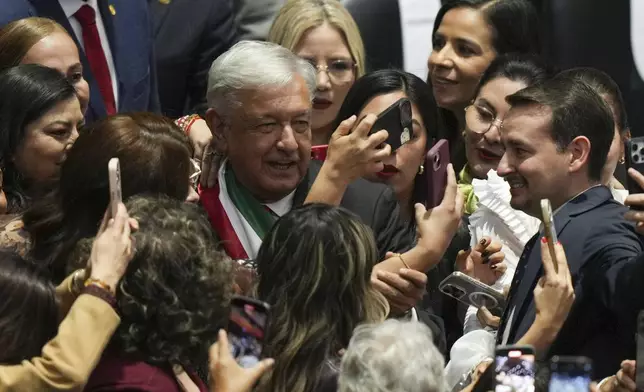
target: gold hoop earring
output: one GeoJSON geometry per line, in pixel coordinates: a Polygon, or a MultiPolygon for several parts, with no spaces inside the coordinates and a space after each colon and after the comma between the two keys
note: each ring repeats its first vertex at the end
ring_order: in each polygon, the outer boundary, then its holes
{"type": "Polygon", "coordinates": [[[418,174],[421,175],[424,173],[424,165],[421,164],[419,168],[419,170],[418,174]]]}

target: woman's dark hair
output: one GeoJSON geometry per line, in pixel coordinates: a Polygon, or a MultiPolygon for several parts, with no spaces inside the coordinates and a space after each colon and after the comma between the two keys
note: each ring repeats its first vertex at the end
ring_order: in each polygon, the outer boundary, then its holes
{"type": "Polygon", "coordinates": [[[0,306],[0,365],[16,365],[23,361],[41,355],[42,347],[57,334],[58,324],[58,309],[54,286],[50,282],[46,275],[42,274],[35,266],[14,253],[6,251],[0,251],[0,306]]]}
{"type": "Polygon", "coordinates": [[[500,56],[493,60],[487,69],[483,74],[476,90],[475,97],[478,95],[482,87],[492,80],[498,78],[506,78],[513,81],[522,82],[528,86],[546,80],[554,75],[554,70],[544,62],[538,56],[529,54],[519,54],[513,53],[500,56]]]}
{"type": "Polygon", "coordinates": [[[452,0],[446,2],[437,13],[433,28],[432,35],[436,33],[446,13],[452,9],[461,8],[469,8],[481,11],[492,31],[492,43],[497,55],[512,53],[523,53],[540,54],[542,49],[541,44],[539,18],[537,10],[528,0],[452,0]]]}
{"type": "Polygon", "coordinates": [[[585,83],[591,87],[598,94],[606,100],[613,112],[616,124],[621,134],[629,131],[629,124],[624,102],[621,92],[618,85],[609,75],[604,72],[594,68],[579,67],[566,70],[561,72],[560,75],[564,75],[572,77],[585,83]]]}
{"type": "Polygon", "coordinates": [[[148,113],[130,113],[112,116],[92,124],[83,130],[70,150],[62,167],[58,186],[53,192],[24,213],[23,222],[32,242],[31,256],[50,271],[55,282],[59,282],[65,277],[68,254],[80,239],[94,236],[109,203],[109,185],[107,167],[109,159],[116,157],[120,159],[122,194],[124,200],[137,194],[165,195],[184,202],[188,194],[191,150],[187,137],[171,120],[159,115],[148,113]]]}
{"type": "MultiPolygon", "coordinates": [[[[533,54],[537,55],[542,53],[541,30],[538,13],[534,6],[527,0],[448,0],[440,9],[436,17],[432,34],[435,35],[446,13],[452,9],[463,8],[469,8],[481,11],[492,33],[492,43],[497,55],[502,55],[510,53],[533,54]]],[[[461,137],[456,118],[448,109],[439,109],[441,138],[445,138],[449,141],[452,154],[451,158],[457,173],[465,163],[465,153],[461,137]]],[[[431,84],[429,76],[427,82],[431,84]]]]}
{"type": "MultiPolygon", "coordinates": [[[[217,340],[218,329],[225,327],[228,319],[233,279],[231,271],[232,263],[225,253],[220,251],[208,218],[198,205],[166,197],[135,197],[130,198],[126,205],[129,215],[138,221],[139,229],[132,234],[136,245],[134,255],[122,280],[117,287],[116,297],[121,323],[111,340],[120,350],[153,364],[162,366],[178,364],[194,369],[199,364],[206,363],[208,347],[217,340]]],[[[74,254],[75,261],[83,263],[89,257],[92,239],[87,239],[80,242],[74,254]]]]}
{"type": "Polygon", "coordinates": [[[12,158],[25,138],[27,126],[41,117],[56,105],[76,97],[76,91],[61,73],[54,69],[35,64],[28,64],[9,68],[0,74],[0,130],[0,167],[4,171],[3,186],[7,199],[9,213],[18,213],[25,209],[29,203],[29,198],[25,190],[29,185],[15,166],[12,158]]]}
{"type": "Polygon", "coordinates": [[[370,285],[371,271],[378,258],[376,245],[371,229],[364,225],[356,215],[342,208],[319,204],[309,204],[291,211],[279,219],[265,238],[257,256],[258,276],[257,297],[271,305],[271,322],[266,332],[264,355],[275,359],[275,367],[260,380],[257,392],[301,392],[313,390],[323,382],[323,365],[337,356],[339,350],[348,346],[353,331],[357,325],[363,322],[381,322],[389,311],[385,298],[370,285]]]}
{"type": "MultiPolygon", "coordinates": [[[[380,95],[396,92],[403,92],[414,105],[418,108],[427,132],[427,143],[425,147],[425,152],[432,146],[437,134],[438,125],[437,114],[437,106],[430,87],[421,79],[410,73],[393,69],[385,69],[369,73],[358,79],[349,90],[335,120],[334,129],[344,120],[354,115],[358,115],[363,108],[374,98],[380,95]]],[[[415,182],[412,203],[422,202],[426,201],[426,188],[424,178],[417,176],[415,182]]]]}

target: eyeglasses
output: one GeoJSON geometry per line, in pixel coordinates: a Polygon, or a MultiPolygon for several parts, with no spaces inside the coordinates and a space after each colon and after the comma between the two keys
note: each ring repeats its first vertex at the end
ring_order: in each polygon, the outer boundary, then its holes
{"type": "Polygon", "coordinates": [[[493,125],[500,129],[502,128],[502,119],[497,118],[491,111],[481,106],[473,104],[466,107],[465,110],[466,115],[465,117],[467,128],[477,134],[482,135],[486,133],[491,129],[493,125]]]}
{"type": "Polygon", "coordinates": [[[197,161],[193,159],[190,159],[191,165],[192,165],[191,169],[191,173],[189,177],[190,183],[192,187],[196,189],[198,184],[199,179],[202,171],[197,161]]]}
{"type": "Polygon", "coordinates": [[[319,72],[326,72],[333,83],[348,83],[354,76],[354,72],[357,66],[355,62],[347,60],[335,60],[328,64],[318,64],[312,59],[303,58],[307,61],[319,72]]]}

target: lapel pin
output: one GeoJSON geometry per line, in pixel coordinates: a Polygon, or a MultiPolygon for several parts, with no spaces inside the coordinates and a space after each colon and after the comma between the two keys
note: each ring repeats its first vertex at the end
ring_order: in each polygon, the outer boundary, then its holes
{"type": "Polygon", "coordinates": [[[116,15],[116,11],[114,6],[110,4],[109,7],[110,12],[112,16],[115,16],[116,15]]]}
{"type": "Polygon", "coordinates": [[[159,4],[160,3],[164,5],[166,5],[170,4],[171,0],[159,0],[159,4]]]}

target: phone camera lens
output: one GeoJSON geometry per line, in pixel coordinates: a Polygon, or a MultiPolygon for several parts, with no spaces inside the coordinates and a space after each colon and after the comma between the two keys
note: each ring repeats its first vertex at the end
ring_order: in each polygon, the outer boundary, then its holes
{"type": "Polygon", "coordinates": [[[465,296],[466,292],[463,290],[455,286],[450,285],[446,287],[446,290],[448,294],[455,298],[459,299],[465,296]]]}

